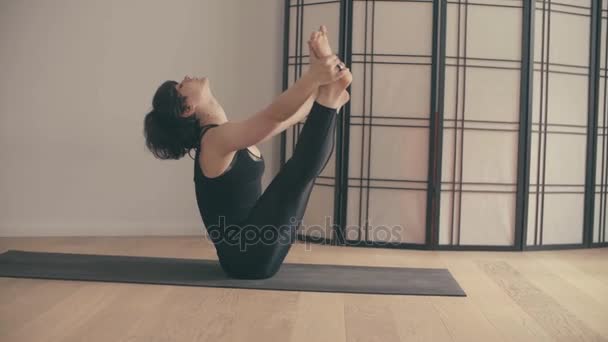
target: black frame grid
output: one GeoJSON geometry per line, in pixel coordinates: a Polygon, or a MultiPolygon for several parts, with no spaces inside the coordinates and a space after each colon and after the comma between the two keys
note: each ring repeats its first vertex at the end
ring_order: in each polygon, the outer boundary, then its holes
{"type": "MultiPolygon", "coordinates": [[[[465,0],[390,0],[402,2],[431,2],[433,6],[433,28],[431,66],[431,96],[429,123],[429,162],[427,187],[426,238],[423,244],[361,241],[350,241],[345,238],[345,228],[348,200],[349,176],[348,165],[351,118],[350,103],[345,106],[340,114],[336,142],[336,165],[334,193],[334,234],[331,239],[299,235],[300,240],[330,244],[388,248],[455,250],[476,250],[509,251],[559,249],[606,246],[606,243],[592,244],[594,205],[597,138],[597,124],[600,72],[608,73],[607,68],[600,69],[601,25],[607,11],[602,11],[602,0],[593,0],[589,9],[591,21],[589,79],[589,106],[588,114],[584,217],[584,244],[572,244],[527,246],[527,226],[529,218],[528,208],[530,191],[530,172],[531,154],[534,64],[534,42],[536,13],[538,4],[551,3],[558,6],[548,11],[568,13],[568,9],[580,10],[581,6],[563,4],[552,0],[518,1],[516,7],[522,9],[522,21],[521,60],[513,61],[518,63],[521,77],[520,89],[519,121],[517,130],[509,129],[518,132],[517,183],[509,185],[516,187],[516,197],[515,220],[515,240],[513,246],[459,245],[439,245],[439,228],[444,120],[446,60],[451,59],[446,57],[446,20],[448,3],[465,6],[481,6],[514,7],[507,4],[491,4],[465,0]]],[[[329,3],[340,2],[340,29],[339,56],[348,66],[352,67],[352,26],[354,2],[373,3],[380,0],[340,0],[329,3]]],[[[303,59],[301,47],[296,52],[296,56],[289,56],[290,20],[290,8],[319,4],[328,2],[314,2],[307,3],[303,0],[285,0],[285,33],[283,90],[289,86],[287,71],[291,60],[298,62],[300,76],[303,59]]],[[[464,58],[456,55],[456,63],[464,62],[464,68],[478,66],[492,68],[488,63],[472,57],[467,57],[465,52],[464,58]]],[[[296,38],[301,45],[303,12],[297,11],[296,38]]],[[[286,151],[286,133],[281,134],[281,166],[285,163],[286,151]]],[[[373,50],[371,55],[363,54],[363,63],[377,63],[373,50]]],[[[562,65],[556,65],[556,70],[547,69],[557,73],[562,65]]],[[[605,47],[608,57],[608,36],[605,47]]],[[[459,123],[467,120],[455,120],[454,126],[459,123]]],[[[606,102],[602,113],[607,114],[606,102]]]]}

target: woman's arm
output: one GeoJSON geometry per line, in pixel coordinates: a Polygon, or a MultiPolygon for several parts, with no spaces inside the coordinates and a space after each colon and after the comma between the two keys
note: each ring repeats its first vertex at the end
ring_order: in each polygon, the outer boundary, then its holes
{"type": "Polygon", "coordinates": [[[336,68],[338,64],[343,64],[335,54],[318,59],[312,59],[310,67],[303,76],[298,79],[293,85],[281,94],[266,108],[243,120],[226,122],[204,135],[203,140],[210,146],[205,150],[212,150],[216,157],[221,158],[237,150],[243,149],[268,139],[281,130],[281,124],[288,120],[297,113],[302,113],[297,111],[321,85],[330,84],[348,75],[348,70],[336,68]]]}
{"type": "Polygon", "coordinates": [[[309,114],[312,107],[318,96],[318,87],[296,111],[286,120],[280,123],[267,137],[263,138],[260,142],[261,143],[279,134],[297,123],[302,121],[309,114]]]}
{"type": "Polygon", "coordinates": [[[295,115],[302,112],[298,111],[311,97],[318,88],[319,84],[314,74],[307,72],[290,87],[276,98],[270,105],[254,114],[242,120],[235,120],[227,122],[210,131],[204,135],[205,143],[213,145],[213,150],[220,157],[234,151],[249,147],[270,138],[286,128],[286,122],[295,115]]]}
{"type": "MultiPolygon", "coordinates": [[[[266,108],[243,120],[227,122],[209,131],[203,138],[209,146],[208,150],[212,150],[215,155],[221,158],[235,151],[249,147],[274,136],[301,119],[310,109],[316,97],[312,97],[321,85],[330,84],[348,75],[348,70],[336,68],[339,64],[344,65],[335,54],[329,54],[320,58],[311,54],[310,67],[294,84],[281,94],[266,108]]],[[[321,32],[314,31],[308,43],[312,51],[316,51],[328,43],[321,32]]]]}

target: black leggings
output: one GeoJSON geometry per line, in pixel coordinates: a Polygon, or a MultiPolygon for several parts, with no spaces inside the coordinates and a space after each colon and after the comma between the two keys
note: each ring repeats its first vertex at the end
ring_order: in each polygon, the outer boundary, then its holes
{"type": "Polygon", "coordinates": [[[292,156],[283,166],[253,207],[247,219],[237,227],[238,232],[228,239],[224,238],[215,244],[220,263],[225,273],[230,277],[242,279],[262,279],[271,277],[278,271],[292,244],[297,238],[296,231],[301,223],[316,178],[324,168],[333,152],[337,117],[337,111],[315,102],[303,126],[292,156]]]}

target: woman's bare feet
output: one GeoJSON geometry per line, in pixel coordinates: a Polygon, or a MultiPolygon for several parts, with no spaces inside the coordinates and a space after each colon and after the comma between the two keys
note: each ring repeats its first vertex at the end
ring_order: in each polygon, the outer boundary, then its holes
{"type": "MultiPolygon", "coordinates": [[[[317,102],[327,107],[339,109],[350,100],[350,95],[346,90],[352,82],[352,75],[349,70],[345,76],[332,83],[320,86],[317,98],[317,102]]],[[[325,25],[322,25],[319,31],[314,31],[311,35],[309,43],[311,58],[319,58],[328,56],[333,54],[327,35],[327,29],[325,25]]]]}

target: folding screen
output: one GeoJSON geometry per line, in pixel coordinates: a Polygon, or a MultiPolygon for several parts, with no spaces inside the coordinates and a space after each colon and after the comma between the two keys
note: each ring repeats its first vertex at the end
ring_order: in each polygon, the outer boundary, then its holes
{"type": "MultiPolygon", "coordinates": [[[[309,60],[305,39],[321,24],[328,25],[335,51],[346,61],[354,75],[350,101],[341,114],[334,155],[316,183],[305,216],[300,238],[352,245],[390,246],[404,248],[479,249],[514,250],[560,246],[573,247],[605,242],[608,171],[608,139],[605,132],[608,123],[608,60],[607,5],[600,0],[382,0],[344,0],[338,1],[288,0],[284,88],[296,81],[309,60]]],[[[301,124],[283,134],[283,160],[291,155],[301,124]]]]}

